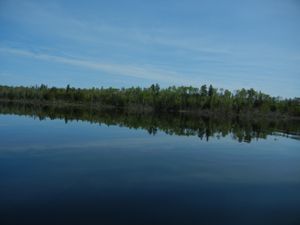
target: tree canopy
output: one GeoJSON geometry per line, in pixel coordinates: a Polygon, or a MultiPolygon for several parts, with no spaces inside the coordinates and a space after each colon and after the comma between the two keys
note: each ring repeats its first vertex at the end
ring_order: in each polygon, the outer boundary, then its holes
{"type": "Polygon", "coordinates": [[[30,102],[53,104],[63,103],[88,105],[93,106],[109,106],[121,108],[127,107],[128,108],[149,109],[157,112],[164,111],[170,111],[174,112],[179,111],[199,111],[220,112],[225,114],[238,113],[261,113],[265,114],[272,113],[283,114],[293,116],[300,116],[300,103],[299,98],[289,99],[283,99],[279,97],[274,97],[253,89],[242,89],[232,92],[228,90],[214,88],[212,85],[207,86],[203,85],[199,87],[185,86],[162,88],[156,83],[147,88],[136,87],[124,88],[90,88],[90,89],[70,87],[70,84],[66,88],[48,87],[43,84],[39,86],[26,87],[20,86],[16,87],[4,86],[0,86],[0,101],[7,101],[30,102]]]}

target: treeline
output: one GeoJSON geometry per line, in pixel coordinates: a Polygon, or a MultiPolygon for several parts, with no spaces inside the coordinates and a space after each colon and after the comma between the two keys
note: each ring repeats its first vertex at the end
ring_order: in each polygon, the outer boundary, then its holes
{"type": "Polygon", "coordinates": [[[198,111],[219,112],[226,114],[257,113],[269,114],[268,113],[293,116],[300,116],[300,102],[299,98],[289,99],[283,99],[279,97],[273,97],[253,89],[241,89],[234,92],[227,90],[214,88],[211,84],[209,87],[203,84],[200,88],[186,86],[162,88],[156,83],[147,88],[134,87],[128,88],[95,88],[87,89],[70,87],[69,85],[65,88],[48,87],[44,85],[29,87],[21,87],[0,86],[0,100],[10,101],[48,103],[58,103],[81,104],[93,106],[109,106],[121,108],[135,108],[145,110],[152,110],[158,112],[198,111]]]}
{"type": "Polygon", "coordinates": [[[155,135],[159,130],[171,135],[197,136],[201,139],[208,140],[212,137],[221,138],[229,135],[234,139],[240,142],[250,142],[254,139],[265,139],[269,134],[284,136],[297,139],[299,140],[300,128],[300,120],[287,120],[251,118],[231,117],[219,117],[203,116],[194,114],[178,113],[147,113],[127,112],[122,109],[118,110],[112,109],[93,109],[88,107],[72,106],[67,107],[51,105],[38,105],[26,103],[0,102],[0,114],[5,114],[26,115],[40,120],[49,119],[59,119],[64,120],[66,124],[71,121],[86,121],[92,123],[103,124],[109,126],[113,125],[135,129],[144,129],[150,134],[155,135]]]}

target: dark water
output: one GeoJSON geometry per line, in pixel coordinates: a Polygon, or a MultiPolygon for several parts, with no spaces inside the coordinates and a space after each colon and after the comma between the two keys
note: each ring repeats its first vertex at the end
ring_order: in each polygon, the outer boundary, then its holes
{"type": "Polygon", "coordinates": [[[219,121],[207,119],[197,120],[182,116],[117,115],[110,113],[99,116],[99,113],[52,114],[48,111],[30,111],[23,109],[12,111],[6,110],[2,107],[2,113],[24,114],[28,116],[10,115],[0,115],[0,224],[126,224],[130,225],[139,224],[153,225],[158,224],[224,224],[228,225],[243,224],[280,224],[285,225],[300,224],[300,158],[299,125],[295,123],[272,121],[265,122],[219,121]]]}

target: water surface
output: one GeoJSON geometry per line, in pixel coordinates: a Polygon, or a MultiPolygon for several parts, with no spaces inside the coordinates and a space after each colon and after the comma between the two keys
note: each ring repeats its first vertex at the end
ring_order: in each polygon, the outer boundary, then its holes
{"type": "Polygon", "coordinates": [[[165,123],[163,118],[151,117],[152,123],[146,123],[147,115],[143,124],[134,116],[135,120],[130,122],[128,116],[121,119],[110,114],[110,120],[103,118],[99,121],[76,118],[48,115],[42,117],[38,114],[18,113],[24,115],[0,115],[0,224],[165,224],[296,224],[300,224],[300,143],[297,135],[298,125],[263,125],[259,127],[240,123],[239,129],[232,122],[216,127],[217,122],[211,121],[202,123],[196,127],[192,124],[200,124],[199,120],[191,122],[181,116],[177,127],[172,123],[165,123]]]}

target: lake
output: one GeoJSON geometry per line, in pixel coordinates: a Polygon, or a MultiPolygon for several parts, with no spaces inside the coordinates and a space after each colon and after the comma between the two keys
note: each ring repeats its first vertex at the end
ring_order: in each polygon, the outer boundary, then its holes
{"type": "Polygon", "coordinates": [[[0,224],[119,224],[138,225],[173,224],[252,224],[284,224],[300,224],[300,160],[299,121],[238,121],[223,119],[195,118],[189,115],[142,115],[113,112],[104,113],[78,110],[58,109],[54,112],[47,108],[37,110],[31,107],[6,107],[1,107],[0,127],[0,224]]]}

